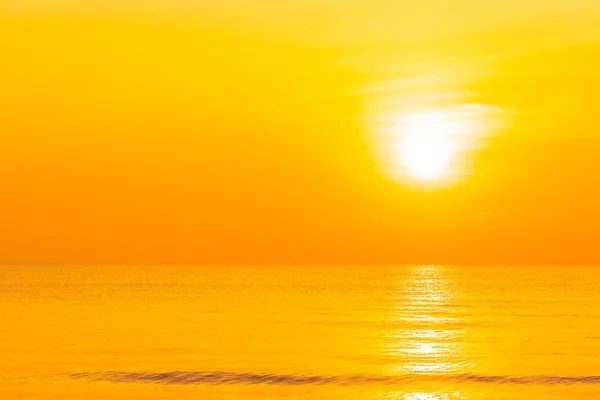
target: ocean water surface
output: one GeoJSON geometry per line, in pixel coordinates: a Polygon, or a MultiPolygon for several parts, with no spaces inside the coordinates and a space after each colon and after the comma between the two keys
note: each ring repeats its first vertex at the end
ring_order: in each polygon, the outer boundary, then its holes
{"type": "Polygon", "coordinates": [[[122,267],[0,267],[0,399],[368,399],[439,400],[462,399],[517,400],[600,399],[600,267],[460,267],[427,265],[390,267],[341,267],[337,266],[291,267],[256,266],[122,267]]]}

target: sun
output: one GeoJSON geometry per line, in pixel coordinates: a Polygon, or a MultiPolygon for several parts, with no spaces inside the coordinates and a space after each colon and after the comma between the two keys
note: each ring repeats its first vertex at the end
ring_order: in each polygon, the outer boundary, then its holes
{"type": "Polygon", "coordinates": [[[501,133],[504,128],[511,123],[509,112],[493,105],[470,102],[449,102],[427,106],[426,101],[421,104],[404,104],[400,100],[373,112],[372,117],[367,120],[373,154],[380,163],[380,171],[387,179],[416,190],[434,190],[454,185],[469,179],[476,174],[478,152],[487,145],[489,139],[501,133]]]}
{"type": "Polygon", "coordinates": [[[400,160],[406,167],[411,175],[423,179],[432,179],[441,176],[448,165],[453,155],[452,143],[446,136],[433,133],[429,133],[421,135],[416,135],[403,139],[399,147],[399,154],[400,160]]]}
{"type": "Polygon", "coordinates": [[[421,180],[429,180],[438,179],[449,172],[450,167],[455,158],[458,147],[457,138],[461,132],[467,129],[467,123],[456,118],[450,114],[442,111],[428,111],[419,113],[405,115],[398,118],[397,123],[394,128],[395,134],[395,153],[398,161],[411,176],[421,180]]]}

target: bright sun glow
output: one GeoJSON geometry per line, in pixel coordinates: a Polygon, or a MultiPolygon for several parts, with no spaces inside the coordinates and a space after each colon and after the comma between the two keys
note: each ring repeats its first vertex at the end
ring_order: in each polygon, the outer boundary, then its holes
{"type": "Polygon", "coordinates": [[[400,150],[402,160],[406,165],[411,174],[419,178],[427,179],[434,178],[442,174],[452,155],[452,146],[450,141],[446,137],[436,134],[427,134],[404,139],[400,150]]]}
{"type": "Polygon", "coordinates": [[[466,121],[459,119],[451,114],[440,111],[431,111],[408,115],[400,117],[395,128],[398,139],[396,151],[400,161],[412,176],[421,179],[432,179],[437,178],[446,173],[455,155],[457,148],[457,137],[468,128],[466,121]]]}

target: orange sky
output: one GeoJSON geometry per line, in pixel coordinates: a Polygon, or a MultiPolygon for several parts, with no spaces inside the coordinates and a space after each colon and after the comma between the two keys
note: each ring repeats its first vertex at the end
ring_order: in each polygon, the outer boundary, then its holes
{"type": "Polygon", "coordinates": [[[284,2],[260,1],[111,1],[91,6],[67,0],[11,0],[0,3],[0,264],[157,263],[400,263],[500,264],[505,263],[600,263],[600,106],[596,97],[600,87],[600,2],[547,0],[542,11],[537,1],[415,1],[370,0],[284,2]],[[465,104],[477,105],[481,111],[477,145],[457,156],[454,179],[438,184],[418,184],[389,165],[391,144],[381,130],[399,115],[434,109],[450,110],[465,104]]]}

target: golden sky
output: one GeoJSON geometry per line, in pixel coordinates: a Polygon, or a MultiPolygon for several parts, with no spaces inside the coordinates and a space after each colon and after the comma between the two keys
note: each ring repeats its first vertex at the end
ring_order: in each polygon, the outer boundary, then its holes
{"type": "Polygon", "coordinates": [[[3,0],[0,9],[0,264],[120,263],[127,264],[180,263],[332,263],[571,264],[600,262],[600,106],[596,96],[600,88],[600,2],[508,0],[501,2],[466,0],[275,1],[259,0],[149,1],[3,0]],[[434,179],[419,179],[418,167],[424,153],[436,159],[421,168],[439,168],[434,179]]]}

